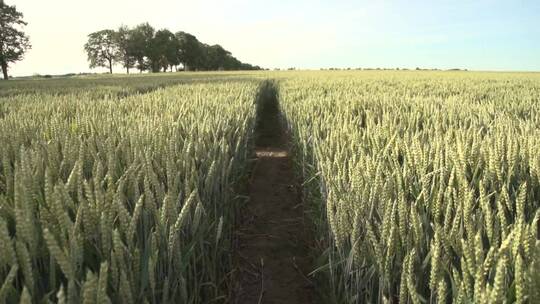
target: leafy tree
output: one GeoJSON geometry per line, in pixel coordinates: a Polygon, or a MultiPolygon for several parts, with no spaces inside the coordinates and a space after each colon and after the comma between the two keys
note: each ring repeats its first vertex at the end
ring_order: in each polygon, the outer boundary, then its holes
{"type": "Polygon", "coordinates": [[[191,67],[196,67],[199,60],[202,56],[202,52],[203,48],[200,43],[195,36],[185,32],[180,31],[175,34],[177,38],[179,43],[180,55],[178,59],[184,66],[184,70],[189,71],[191,67]]]}
{"type": "Polygon", "coordinates": [[[155,72],[171,70],[175,67],[178,71],[178,65],[182,64],[185,70],[220,70],[261,69],[258,67],[243,63],[237,59],[228,51],[219,45],[210,45],[200,42],[194,35],[181,31],[174,34],[165,28],[157,31],[147,23],[142,23],[131,29],[126,26],[121,26],[117,31],[105,30],[89,34],[89,42],[85,45],[91,66],[105,66],[109,68],[112,74],[112,66],[116,63],[121,63],[129,75],[129,68],[136,67],[141,71],[148,70],[155,72]]]}
{"type": "Polygon", "coordinates": [[[31,48],[28,37],[20,28],[28,24],[22,20],[23,16],[21,12],[17,11],[15,6],[11,6],[4,4],[3,0],[0,0],[0,64],[5,81],[9,79],[8,72],[8,68],[9,64],[23,59],[25,52],[31,48]]]}
{"type": "Polygon", "coordinates": [[[181,63],[178,54],[180,54],[181,49],[180,48],[180,42],[174,34],[169,38],[171,38],[168,42],[165,52],[165,56],[170,67],[171,71],[172,71],[173,66],[177,66],[181,63]]]}
{"type": "Polygon", "coordinates": [[[195,62],[192,66],[194,70],[202,71],[207,70],[211,70],[209,58],[209,45],[205,43],[199,42],[199,53],[197,57],[196,58],[195,62]]]}
{"type": "Polygon", "coordinates": [[[166,71],[170,64],[169,59],[175,55],[174,46],[178,44],[175,35],[167,29],[163,29],[156,32],[151,44],[150,50],[148,54],[149,59],[151,63],[152,71],[155,72],[159,72],[160,68],[166,71]]]}
{"type": "Polygon", "coordinates": [[[226,64],[228,60],[231,55],[231,53],[219,45],[213,45],[207,47],[207,53],[206,51],[207,59],[207,69],[212,70],[222,70],[226,68],[226,64]]]}
{"type": "Polygon", "coordinates": [[[115,41],[117,45],[118,52],[117,56],[117,61],[121,63],[126,70],[127,74],[129,74],[129,69],[135,66],[136,60],[135,56],[136,50],[133,40],[132,35],[133,32],[126,26],[120,26],[117,32],[116,31],[115,41]]]}
{"type": "Polygon", "coordinates": [[[84,47],[87,53],[91,68],[98,67],[108,67],[111,75],[113,71],[112,69],[114,61],[116,61],[118,53],[118,46],[116,42],[116,31],[107,29],[92,33],[88,35],[89,38],[87,42],[84,47]]]}
{"type": "Polygon", "coordinates": [[[236,58],[232,56],[228,56],[225,60],[224,66],[223,69],[226,70],[248,70],[252,69],[247,67],[248,66],[242,66],[245,65],[236,58]]]}
{"type": "Polygon", "coordinates": [[[155,30],[152,26],[147,23],[142,23],[131,30],[131,39],[133,51],[133,55],[136,60],[138,69],[141,72],[147,68],[149,64],[146,60],[151,50],[152,41],[154,36],[155,30]]]}

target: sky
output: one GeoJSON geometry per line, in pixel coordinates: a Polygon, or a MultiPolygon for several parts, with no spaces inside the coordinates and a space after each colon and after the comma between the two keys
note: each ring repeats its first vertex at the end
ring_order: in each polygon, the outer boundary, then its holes
{"type": "MultiPolygon", "coordinates": [[[[122,25],[134,26],[147,21],[157,29],[166,28],[174,32],[181,30],[194,34],[201,42],[221,45],[241,61],[268,68],[283,68],[314,69],[335,67],[368,68],[466,68],[472,70],[503,70],[540,71],[540,0],[501,1],[497,0],[445,0],[417,1],[413,0],[375,1],[264,0],[199,0],[195,1],[173,0],[47,0],[5,0],[6,4],[15,5],[27,21],[26,32],[30,37],[32,48],[26,55],[24,60],[16,63],[10,68],[10,74],[17,76],[37,74],[55,74],[104,71],[89,68],[83,47],[89,33],[122,25]]],[[[121,73],[123,68],[116,66],[115,71],[121,73]]]]}

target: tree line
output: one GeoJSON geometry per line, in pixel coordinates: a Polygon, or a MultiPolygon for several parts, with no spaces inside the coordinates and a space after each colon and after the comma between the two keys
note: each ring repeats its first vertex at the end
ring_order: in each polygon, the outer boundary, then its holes
{"type": "Polygon", "coordinates": [[[149,23],[142,23],[132,28],[125,26],[121,26],[116,30],[107,29],[88,34],[88,41],[84,47],[87,54],[90,67],[105,67],[112,73],[114,64],[118,64],[125,68],[128,75],[131,68],[136,68],[139,72],[148,71],[152,72],[169,71],[182,69],[186,71],[194,70],[198,71],[219,70],[257,70],[261,67],[241,62],[228,51],[218,44],[210,45],[201,42],[192,34],[181,31],[174,33],[167,29],[155,30],[149,23]]]}

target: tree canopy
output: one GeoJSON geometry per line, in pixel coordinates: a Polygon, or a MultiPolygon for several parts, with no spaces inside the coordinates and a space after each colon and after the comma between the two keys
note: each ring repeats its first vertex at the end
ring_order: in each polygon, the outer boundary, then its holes
{"type": "Polygon", "coordinates": [[[5,80],[9,79],[8,72],[9,64],[23,59],[25,52],[31,48],[28,36],[22,31],[22,27],[28,24],[23,19],[23,14],[17,10],[15,6],[9,6],[0,0],[0,65],[5,80]]]}
{"type": "Polygon", "coordinates": [[[147,70],[153,72],[166,71],[180,68],[187,71],[192,70],[255,70],[261,68],[244,63],[233,57],[231,53],[219,45],[209,45],[201,42],[192,34],[181,31],[174,33],[167,29],[155,30],[149,23],[143,23],[131,28],[123,25],[116,30],[102,30],[88,35],[89,39],[85,46],[91,67],[107,67],[111,73],[113,65],[120,64],[125,68],[128,74],[130,68],[135,67],[141,72],[147,70]]]}
{"type": "Polygon", "coordinates": [[[126,26],[120,26],[117,31],[116,34],[117,54],[116,58],[118,63],[120,63],[126,70],[129,75],[129,69],[135,67],[136,61],[133,44],[133,32],[126,26]]]}
{"type": "Polygon", "coordinates": [[[119,49],[118,37],[118,33],[113,30],[107,29],[92,33],[88,37],[88,41],[84,47],[87,53],[91,68],[98,67],[108,67],[111,74],[114,62],[122,55],[119,49]]]}

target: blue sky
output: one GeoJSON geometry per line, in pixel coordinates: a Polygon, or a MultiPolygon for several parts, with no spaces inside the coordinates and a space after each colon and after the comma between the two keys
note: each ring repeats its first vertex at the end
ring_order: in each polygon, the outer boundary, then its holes
{"type": "Polygon", "coordinates": [[[89,71],[83,47],[88,33],[106,28],[115,28],[121,24],[133,25],[147,21],[157,28],[168,28],[173,31],[182,30],[193,33],[203,42],[222,45],[243,61],[271,68],[283,68],[292,67],[313,69],[333,67],[383,67],[466,68],[474,70],[519,70],[540,71],[540,1],[465,1],[461,0],[447,1],[287,1],[231,0],[227,1],[129,0],[104,0],[84,1],[62,0],[7,0],[7,4],[15,4],[25,15],[33,47],[24,60],[12,67],[11,74],[20,75],[89,71]]]}

